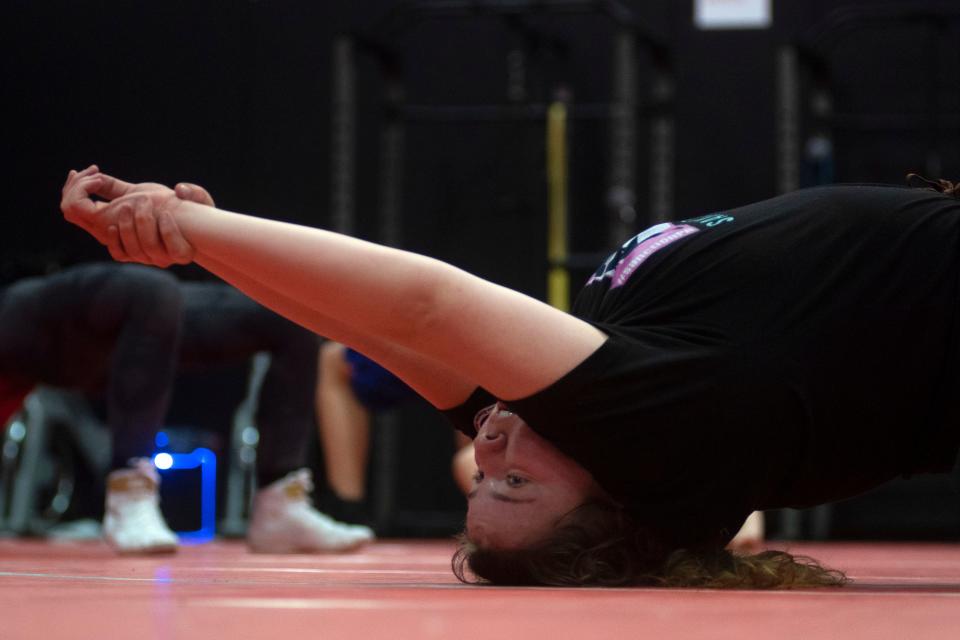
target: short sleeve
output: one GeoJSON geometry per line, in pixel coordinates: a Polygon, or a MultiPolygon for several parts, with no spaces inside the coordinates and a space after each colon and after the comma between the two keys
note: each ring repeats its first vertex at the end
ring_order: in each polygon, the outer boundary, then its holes
{"type": "Polygon", "coordinates": [[[496,403],[497,399],[490,393],[481,387],[477,387],[468,399],[462,404],[442,412],[455,429],[472,439],[476,436],[476,416],[486,408],[496,403]]]}

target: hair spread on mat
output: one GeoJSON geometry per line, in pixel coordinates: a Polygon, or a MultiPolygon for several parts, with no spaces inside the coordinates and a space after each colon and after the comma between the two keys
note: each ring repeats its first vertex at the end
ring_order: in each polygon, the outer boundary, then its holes
{"type": "Polygon", "coordinates": [[[812,559],[779,551],[766,551],[751,555],[738,555],[718,546],[710,546],[678,549],[667,543],[665,536],[633,522],[623,509],[607,502],[591,502],[582,505],[563,518],[551,536],[541,544],[533,547],[507,550],[481,547],[470,540],[467,533],[459,535],[460,544],[452,559],[452,570],[462,582],[499,585],[586,586],[608,587],[625,586],[644,586],[760,589],[780,589],[840,586],[848,581],[841,572],[824,568],[812,559]]]}

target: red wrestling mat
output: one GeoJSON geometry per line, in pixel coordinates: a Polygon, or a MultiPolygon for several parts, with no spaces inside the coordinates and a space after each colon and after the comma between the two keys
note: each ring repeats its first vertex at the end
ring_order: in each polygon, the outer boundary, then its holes
{"type": "Polygon", "coordinates": [[[448,570],[451,545],[443,542],[380,543],[354,554],[322,556],[269,556],[248,554],[242,544],[223,542],[184,548],[175,556],[152,558],[117,558],[102,544],[0,540],[0,636],[1,640],[168,639],[352,639],[459,639],[559,640],[568,638],[735,639],[951,639],[960,638],[960,545],[795,545],[791,550],[812,555],[828,565],[846,570],[856,583],[843,589],[796,592],[732,592],[637,589],[598,590],[482,588],[459,585],[448,570]]]}

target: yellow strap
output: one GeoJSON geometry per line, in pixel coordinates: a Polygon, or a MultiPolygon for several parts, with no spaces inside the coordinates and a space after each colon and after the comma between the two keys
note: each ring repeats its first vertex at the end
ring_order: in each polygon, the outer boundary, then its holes
{"type": "Polygon", "coordinates": [[[547,299],[550,305],[568,312],[570,306],[570,281],[569,274],[565,266],[568,255],[568,208],[567,115],[567,106],[562,102],[555,102],[550,105],[547,115],[547,141],[548,223],[547,243],[549,267],[547,286],[547,299]]]}

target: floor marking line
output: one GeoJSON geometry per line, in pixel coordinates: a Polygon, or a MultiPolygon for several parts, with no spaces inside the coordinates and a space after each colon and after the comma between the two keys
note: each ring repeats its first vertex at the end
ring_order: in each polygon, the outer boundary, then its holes
{"type": "Polygon", "coordinates": [[[12,577],[41,578],[65,580],[88,580],[136,582],[171,583],[175,581],[168,578],[145,578],[110,576],[71,575],[63,574],[52,574],[25,572],[16,572],[0,571],[0,577],[12,577]]]}
{"type": "Polygon", "coordinates": [[[244,567],[202,567],[202,571],[243,572],[258,572],[265,573],[269,572],[284,573],[325,574],[395,574],[418,575],[451,575],[451,571],[432,571],[416,569],[409,570],[395,569],[362,569],[340,568],[335,569],[317,568],[310,569],[306,568],[278,568],[258,567],[254,568],[244,567]]]}
{"type": "Polygon", "coordinates": [[[313,609],[336,610],[368,610],[444,611],[462,611],[462,603],[425,603],[421,601],[404,602],[381,600],[330,598],[224,598],[201,599],[188,601],[190,607],[207,607],[257,609],[313,609]]]}

